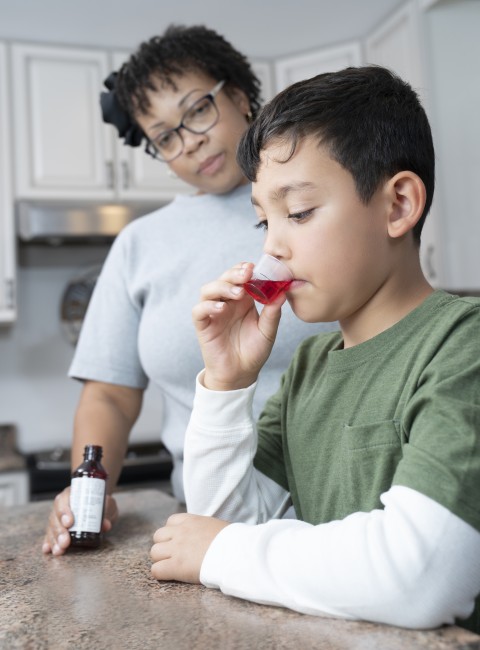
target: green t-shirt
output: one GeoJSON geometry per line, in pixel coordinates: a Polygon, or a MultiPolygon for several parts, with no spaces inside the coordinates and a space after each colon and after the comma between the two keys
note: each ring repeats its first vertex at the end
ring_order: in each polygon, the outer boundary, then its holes
{"type": "Polygon", "coordinates": [[[407,486],[435,500],[480,531],[480,299],[455,297],[438,290],[398,323],[366,342],[345,350],[340,332],[310,338],[300,345],[282,381],[280,389],[267,403],[258,423],[259,441],[254,466],[291,493],[297,516],[308,523],[317,524],[343,518],[354,512],[383,508],[379,496],[393,485],[407,486]]]}

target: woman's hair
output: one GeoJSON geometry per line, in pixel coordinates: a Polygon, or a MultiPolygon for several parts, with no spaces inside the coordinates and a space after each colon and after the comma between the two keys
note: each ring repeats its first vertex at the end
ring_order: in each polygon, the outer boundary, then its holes
{"type": "Polygon", "coordinates": [[[173,77],[197,70],[217,81],[226,80],[225,88],[228,93],[229,87],[236,87],[244,92],[250,103],[250,109],[254,117],[260,106],[260,82],[253,72],[247,58],[238,51],[220,35],[204,26],[187,26],[170,25],[162,35],[154,37],[140,45],[138,49],[120,69],[116,81],[116,91],[120,105],[133,119],[135,114],[147,112],[149,106],[148,91],[157,89],[154,81],[158,80],[175,88],[173,77]]]}
{"type": "Polygon", "coordinates": [[[434,147],[428,119],[416,93],[411,86],[388,69],[378,66],[355,67],[351,67],[337,72],[323,74],[294,84],[283,91],[264,107],[256,120],[242,137],[238,148],[237,159],[244,174],[251,181],[255,181],[260,161],[260,154],[272,140],[284,141],[291,145],[289,159],[294,155],[297,144],[305,137],[311,135],[318,139],[319,144],[326,147],[333,159],[351,173],[360,199],[367,205],[381,182],[401,171],[412,171],[422,179],[426,189],[426,202],[422,216],[413,231],[415,239],[419,242],[422,228],[433,198],[435,161],[434,147]]]}

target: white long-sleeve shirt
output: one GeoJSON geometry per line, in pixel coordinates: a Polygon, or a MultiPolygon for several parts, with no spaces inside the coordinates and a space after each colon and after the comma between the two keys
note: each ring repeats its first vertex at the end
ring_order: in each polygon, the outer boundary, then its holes
{"type": "Polygon", "coordinates": [[[251,407],[255,386],[231,392],[208,391],[202,385],[199,375],[193,413],[186,433],[184,480],[188,511],[236,522],[221,531],[210,546],[201,568],[201,582],[206,586],[221,589],[224,593],[262,603],[284,606],[303,613],[373,621],[414,628],[429,628],[470,616],[480,585],[480,533],[446,508],[419,492],[404,486],[393,486],[380,497],[385,509],[354,513],[342,520],[314,526],[297,520],[271,518],[281,516],[289,503],[289,495],[285,490],[253,467],[257,438],[251,407]]]}

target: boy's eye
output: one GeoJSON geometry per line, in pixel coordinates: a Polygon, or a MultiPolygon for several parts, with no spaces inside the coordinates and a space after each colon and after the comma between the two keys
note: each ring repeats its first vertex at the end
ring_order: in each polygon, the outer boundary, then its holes
{"type": "Polygon", "coordinates": [[[288,215],[288,218],[293,220],[300,221],[307,218],[308,217],[313,213],[313,209],[309,209],[304,211],[296,213],[292,213],[288,215]]]}
{"type": "Polygon", "coordinates": [[[263,220],[254,225],[255,229],[264,230],[264,231],[268,230],[268,222],[267,220],[263,220]]]}

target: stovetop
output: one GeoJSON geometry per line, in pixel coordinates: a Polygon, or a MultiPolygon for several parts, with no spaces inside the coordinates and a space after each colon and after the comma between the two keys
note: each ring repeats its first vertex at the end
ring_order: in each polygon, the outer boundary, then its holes
{"type": "MultiPolygon", "coordinates": [[[[129,467],[157,463],[163,463],[171,460],[171,456],[164,446],[160,443],[154,443],[150,444],[136,444],[129,446],[124,462],[124,467],[129,467]]],[[[70,462],[71,450],[57,446],[56,449],[37,452],[30,455],[31,461],[38,470],[70,469],[70,462]]]]}
{"type": "MultiPolygon", "coordinates": [[[[71,471],[70,466],[70,449],[57,448],[50,450],[39,451],[26,456],[27,468],[29,473],[31,500],[49,498],[57,493],[69,484],[71,471]]],[[[159,481],[163,483],[168,480],[172,469],[172,462],[171,455],[161,443],[151,444],[133,444],[128,448],[123,467],[118,483],[119,486],[138,484],[143,487],[159,481]]]]}

